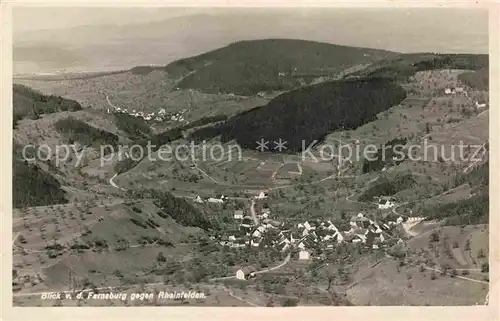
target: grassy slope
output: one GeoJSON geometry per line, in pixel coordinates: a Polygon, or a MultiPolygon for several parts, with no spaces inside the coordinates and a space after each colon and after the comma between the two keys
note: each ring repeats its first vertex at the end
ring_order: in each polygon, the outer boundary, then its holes
{"type": "Polygon", "coordinates": [[[471,87],[474,88],[487,91],[489,87],[489,72],[488,68],[482,68],[475,71],[470,72],[466,72],[460,75],[459,75],[458,79],[466,84],[471,87]]]}
{"type": "Polygon", "coordinates": [[[477,70],[488,69],[488,55],[470,54],[443,54],[421,53],[415,54],[404,54],[391,58],[375,62],[370,66],[360,71],[347,76],[348,77],[356,76],[357,77],[387,77],[393,79],[403,79],[412,75],[418,71],[442,69],[452,69],[477,70]]]}
{"type": "Polygon", "coordinates": [[[448,203],[426,208],[423,213],[425,217],[440,219],[445,219],[445,224],[450,225],[477,224],[488,223],[489,219],[489,192],[488,188],[489,182],[489,162],[486,163],[474,169],[470,173],[464,174],[458,174],[454,181],[456,186],[466,183],[470,185],[474,194],[472,197],[454,202],[448,203]]]}

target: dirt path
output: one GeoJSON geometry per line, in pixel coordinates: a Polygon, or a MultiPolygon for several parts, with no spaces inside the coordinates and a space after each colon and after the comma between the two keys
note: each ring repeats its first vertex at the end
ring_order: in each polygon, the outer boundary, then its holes
{"type": "Polygon", "coordinates": [[[253,199],[251,200],[250,211],[251,215],[253,220],[256,226],[257,225],[259,224],[259,221],[256,215],[255,206],[255,202],[253,199]]]}
{"type": "Polygon", "coordinates": [[[114,180],[118,175],[118,173],[115,173],[113,177],[111,177],[109,181],[110,185],[114,187],[115,188],[119,189],[123,191],[127,191],[127,190],[118,186],[114,181],[114,180]]]}

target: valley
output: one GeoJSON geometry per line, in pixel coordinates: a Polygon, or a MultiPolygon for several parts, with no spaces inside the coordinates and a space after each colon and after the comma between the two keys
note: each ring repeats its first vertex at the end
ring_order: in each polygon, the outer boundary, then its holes
{"type": "Polygon", "coordinates": [[[484,305],[488,294],[489,163],[488,158],[489,104],[484,69],[488,67],[486,55],[407,54],[287,39],[241,41],[216,50],[158,67],[137,67],[121,72],[91,76],[49,76],[14,79],[14,149],[13,274],[14,306],[181,306],[251,306],[484,305]],[[204,299],[158,300],[158,296],[143,300],[41,300],[40,292],[90,293],[178,291],[204,292],[204,299]],[[33,146],[30,162],[22,152],[27,143],[33,146]],[[57,146],[71,146],[63,158],[57,146]],[[370,150],[376,159],[357,152],[370,150]]]}

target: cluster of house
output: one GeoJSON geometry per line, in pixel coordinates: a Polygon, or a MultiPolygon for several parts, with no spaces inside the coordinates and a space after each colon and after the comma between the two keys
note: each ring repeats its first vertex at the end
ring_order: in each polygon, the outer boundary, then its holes
{"type": "Polygon", "coordinates": [[[457,93],[462,93],[466,94],[466,92],[463,87],[456,87],[454,88],[446,88],[445,90],[445,94],[448,95],[454,94],[457,93]]]}
{"type": "MultiPolygon", "coordinates": [[[[159,121],[163,121],[167,119],[180,122],[186,122],[183,115],[189,110],[185,109],[178,112],[171,114],[167,114],[166,110],[163,108],[158,111],[158,113],[153,112],[149,113],[146,113],[142,111],[136,111],[135,109],[131,111],[119,107],[115,107],[115,112],[121,113],[125,113],[131,116],[139,117],[146,121],[150,121],[152,120],[159,121]]],[[[108,115],[112,111],[108,107],[107,111],[108,115]]]]}
{"type": "MultiPolygon", "coordinates": [[[[468,94],[463,87],[457,87],[453,88],[446,88],[444,92],[445,92],[446,95],[450,95],[457,94],[457,93],[462,94],[468,97],[468,94]]],[[[487,105],[487,103],[485,102],[475,101],[475,106],[478,108],[485,108],[487,105]]]]}
{"type": "Polygon", "coordinates": [[[289,223],[282,223],[271,219],[269,208],[264,207],[256,219],[246,215],[243,210],[234,211],[234,219],[239,221],[239,230],[230,231],[225,235],[220,237],[219,244],[235,248],[248,246],[257,247],[274,247],[283,252],[296,247],[299,251],[299,259],[309,259],[311,249],[320,246],[326,249],[334,249],[335,245],[344,242],[361,243],[376,250],[386,239],[390,238],[391,230],[404,222],[402,216],[395,220],[379,224],[360,213],[350,220],[350,229],[342,231],[330,221],[321,222],[317,221],[307,221],[299,223],[295,226],[289,223]]]}
{"type": "MultiPolygon", "coordinates": [[[[244,215],[243,211],[237,211],[234,216],[242,220],[240,227],[245,226],[245,230],[240,229],[239,233],[235,232],[219,241],[221,245],[233,247],[258,246],[262,243],[264,247],[274,247],[283,252],[293,249],[298,250],[298,260],[309,260],[313,254],[314,249],[320,247],[327,250],[332,250],[339,244],[345,242],[362,245],[378,250],[388,239],[393,239],[392,232],[395,227],[402,224],[404,220],[401,216],[394,221],[388,221],[380,224],[366,217],[361,213],[351,218],[349,225],[350,229],[342,231],[331,221],[306,221],[294,225],[286,223],[269,223],[268,212],[262,212],[261,217],[265,215],[266,219],[262,220],[262,224],[257,226],[252,224],[252,219],[244,215]],[[274,238],[265,238],[265,232],[270,229],[275,230],[274,238]]],[[[236,273],[236,279],[248,279],[255,275],[255,270],[250,267],[240,269],[236,273]]],[[[402,239],[398,239],[397,243],[403,243],[402,239]]],[[[414,222],[419,221],[415,217],[414,222]]]]}

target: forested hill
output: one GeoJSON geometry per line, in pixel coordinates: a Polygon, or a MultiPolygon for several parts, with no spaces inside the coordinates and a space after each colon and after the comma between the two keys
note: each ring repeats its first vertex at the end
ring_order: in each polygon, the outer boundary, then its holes
{"type": "MultiPolygon", "coordinates": [[[[12,148],[12,158],[13,164],[12,171],[12,187],[13,207],[18,208],[66,203],[65,193],[61,188],[60,182],[48,172],[44,171],[38,164],[34,163],[29,164],[28,162],[22,160],[22,146],[14,141],[12,148]]],[[[29,153],[29,148],[26,155],[29,159],[36,156],[29,153]]]]}
{"type": "Polygon", "coordinates": [[[61,96],[45,95],[26,86],[15,84],[13,86],[13,114],[14,124],[18,120],[24,117],[38,118],[42,114],[46,114],[64,111],[72,111],[81,110],[82,106],[77,102],[73,100],[60,97],[61,96]]]}
{"type": "MultiPolygon", "coordinates": [[[[177,85],[181,88],[190,88],[209,93],[232,93],[242,95],[252,95],[262,91],[289,90],[300,86],[301,80],[324,76],[332,76],[345,69],[360,64],[365,64],[385,58],[394,57],[396,53],[380,50],[343,46],[311,41],[287,39],[266,39],[262,40],[241,41],[234,43],[222,48],[189,58],[181,59],[161,68],[174,78],[184,77],[177,85]]],[[[130,70],[137,73],[148,73],[155,68],[143,67],[130,70]]]]}
{"type": "MultiPolygon", "coordinates": [[[[482,54],[445,54],[423,53],[413,53],[411,54],[402,54],[398,56],[380,60],[363,69],[346,76],[346,78],[353,77],[381,77],[393,79],[404,79],[415,74],[419,71],[443,69],[455,69],[483,71],[479,76],[481,78],[487,78],[488,74],[484,72],[488,70],[489,62],[489,56],[482,54]]],[[[485,79],[476,80],[477,77],[470,77],[474,83],[480,82],[480,86],[484,87],[485,79]]],[[[466,82],[471,80],[466,78],[466,82]]],[[[475,87],[474,84],[468,84],[475,87]]]]}
{"type": "Polygon", "coordinates": [[[404,89],[388,79],[371,78],[367,79],[347,80],[322,83],[313,86],[305,87],[280,95],[264,106],[253,109],[235,116],[222,124],[201,129],[192,134],[192,138],[196,140],[208,139],[220,135],[223,142],[235,139],[243,148],[254,149],[258,146],[256,142],[262,139],[272,142],[281,139],[287,142],[287,151],[298,152],[315,140],[321,140],[326,134],[343,128],[348,129],[353,129],[376,119],[377,114],[401,102],[406,96],[404,89]]]}

